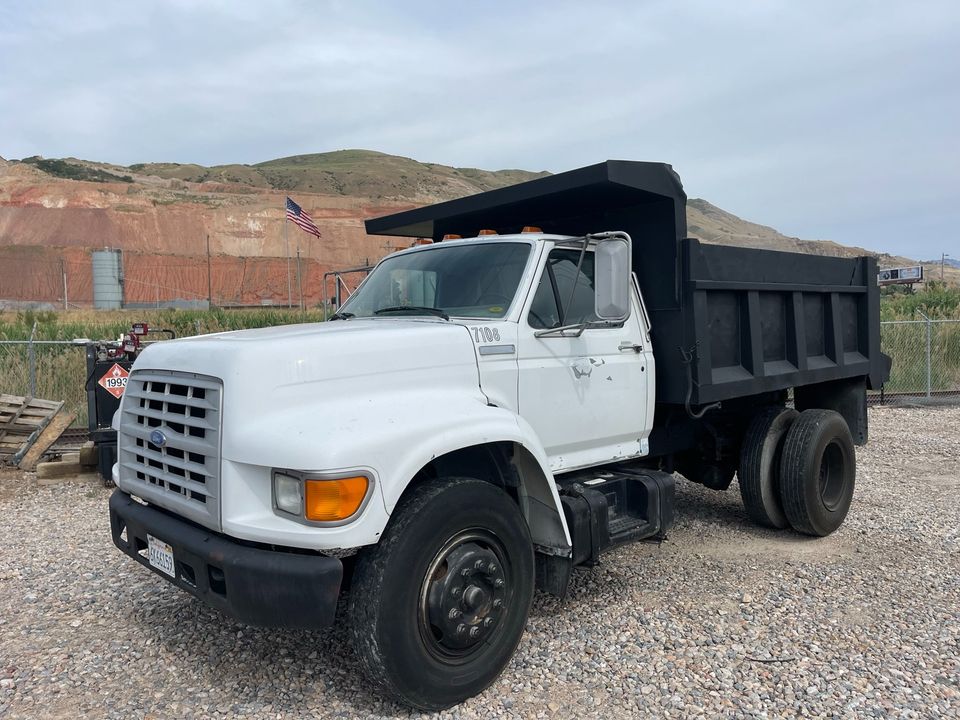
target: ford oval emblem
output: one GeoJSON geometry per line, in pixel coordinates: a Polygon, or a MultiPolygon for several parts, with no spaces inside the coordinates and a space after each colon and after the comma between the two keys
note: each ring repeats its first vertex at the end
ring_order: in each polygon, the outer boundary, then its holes
{"type": "Polygon", "coordinates": [[[150,437],[150,442],[157,447],[163,447],[167,444],[167,439],[163,432],[159,430],[152,430],[150,437]]]}

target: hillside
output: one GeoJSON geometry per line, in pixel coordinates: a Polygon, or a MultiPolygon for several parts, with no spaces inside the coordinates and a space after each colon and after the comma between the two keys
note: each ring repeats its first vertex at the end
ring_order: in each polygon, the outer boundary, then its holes
{"type": "MultiPolygon", "coordinates": [[[[217,304],[280,304],[288,302],[287,254],[301,250],[304,294],[309,305],[321,302],[323,272],[372,262],[405,243],[403,239],[366,236],[362,219],[509,185],[546,174],[517,170],[490,171],[442,166],[364,150],[343,151],[290,157],[249,165],[200,166],[165,163],[138,164],[127,167],[75,159],[0,161],[0,301],[63,304],[63,270],[67,273],[69,303],[88,306],[92,301],[91,249],[110,247],[123,249],[127,301],[147,305],[174,299],[203,300],[208,295],[207,238],[211,251],[210,294],[217,304]],[[284,222],[283,202],[290,193],[312,216],[323,234],[319,241],[284,222]]],[[[787,237],[771,228],[746,221],[701,199],[688,201],[689,234],[709,242],[834,255],[861,255],[868,251],[825,241],[810,241],[787,237]]],[[[881,255],[882,265],[914,264],[908,259],[881,255]]],[[[947,278],[960,281],[960,270],[947,267],[947,278]]],[[[939,277],[939,266],[928,265],[928,277],[939,277]]],[[[292,295],[296,297],[295,274],[292,270],[292,295]]]]}
{"type": "MultiPolygon", "coordinates": [[[[940,261],[919,261],[901,256],[875,252],[861,247],[844,245],[829,240],[807,240],[786,236],[770,227],[744,220],[701,199],[688,199],[687,208],[688,235],[710,243],[841,257],[852,257],[871,255],[877,257],[880,267],[898,267],[923,264],[925,275],[928,279],[940,279],[940,261]]],[[[953,283],[960,283],[960,270],[947,266],[945,270],[945,279],[953,283]]]]}
{"type": "Polygon", "coordinates": [[[366,197],[375,199],[394,198],[424,204],[463,196],[514,184],[548,174],[514,170],[490,171],[423,163],[410,159],[367,150],[344,150],[334,152],[287,157],[251,165],[228,165],[208,167],[170,163],[144,163],[118,169],[163,178],[172,178],[197,183],[212,182],[231,183],[279,190],[366,197]]]}

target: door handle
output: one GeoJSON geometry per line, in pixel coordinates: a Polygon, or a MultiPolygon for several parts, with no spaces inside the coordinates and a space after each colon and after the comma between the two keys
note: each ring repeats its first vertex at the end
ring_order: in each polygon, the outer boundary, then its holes
{"type": "Polygon", "coordinates": [[[640,353],[643,349],[641,345],[635,344],[628,342],[621,342],[618,348],[619,351],[624,352],[631,351],[636,353],[640,353]]]}

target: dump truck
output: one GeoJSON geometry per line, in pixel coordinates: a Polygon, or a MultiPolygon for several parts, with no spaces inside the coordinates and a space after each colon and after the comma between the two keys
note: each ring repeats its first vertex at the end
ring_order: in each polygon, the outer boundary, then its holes
{"type": "Polygon", "coordinates": [[[868,441],[867,390],[882,386],[891,365],[879,348],[879,295],[874,258],[837,258],[708,245],[686,236],[685,196],[678,174],[662,163],[608,161],[562,174],[366,221],[369,234],[412,238],[412,247],[385,257],[328,322],[216,334],[153,344],[136,358],[114,425],[118,433],[117,489],[108,504],[114,544],[127,555],[188,593],[243,623],[310,630],[345,621],[358,660],[385,695],[423,710],[446,708],[486,689],[508,664],[522,635],[535,588],[563,598],[575,568],[595,567],[605,552],[624,543],[665,538],[674,522],[677,476],[722,492],[736,476],[748,518],[764,526],[819,537],[837,530],[850,509],[855,487],[855,447],[868,441]]]}

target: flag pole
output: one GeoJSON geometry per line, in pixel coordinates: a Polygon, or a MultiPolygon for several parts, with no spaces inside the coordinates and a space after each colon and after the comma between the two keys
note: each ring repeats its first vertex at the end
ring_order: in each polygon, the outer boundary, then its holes
{"type": "Polygon", "coordinates": [[[297,272],[297,279],[299,302],[299,307],[302,313],[304,309],[301,272],[301,255],[299,239],[299,235],[298,234],[297,247],[297,264],[296,268],[297,272]]]}
{"type": "Polygon", "coordinates": [[[292,297],[291,276],[290,259],[289,246],[287,233],[286,198],[284,202],[283,223],[283,236],[285,251],[287,270],[288,307],[292,307],[292,297]]]}

